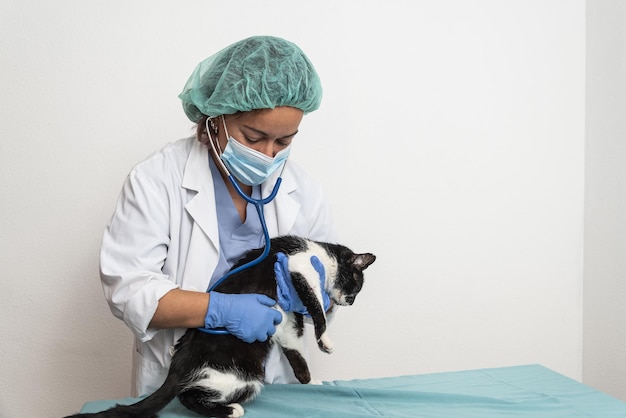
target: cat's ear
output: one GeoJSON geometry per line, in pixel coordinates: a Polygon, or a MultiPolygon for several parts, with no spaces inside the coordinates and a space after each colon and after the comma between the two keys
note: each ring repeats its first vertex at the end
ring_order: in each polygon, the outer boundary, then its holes
{"type": "Polygon", "coordinates": [[[364,270],[375,261],[376,257],[370,253],[366,253],[362,254],[355,254],[352,259],[352,264],[356,269],[360,270],[364,270]]]}

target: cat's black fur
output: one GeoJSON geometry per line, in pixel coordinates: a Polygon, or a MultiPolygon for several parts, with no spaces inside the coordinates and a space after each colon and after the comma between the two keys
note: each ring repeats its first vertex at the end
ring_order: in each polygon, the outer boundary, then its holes
{"type": "MultiPolygon", "coordinates": [[[[144,400],[129,406],[120,405],[100,413],[75,415],[66,418],[90,417],[95,418],[152,418],[176,396],[189,409],[204,416],[225,417],[238,417],[243,415],[243,409],[239,404],[253,398],[261,389],[264,377],[264,362],[273,344],[280,344],[300,383],[311,383],[311,378],[308,366],[303,356],[301,343],[304,326],[303,315],[296,313],[284,313],[280,331],[266,342],[247,343],[231,335],[218,335],[204,333],[196,329],[189,329],[178,342],[166,380],[160,388],[144,400]],[[218,387],[205,384],[201,386],[194,384],[211,375],[213,379],[221,373],[236,376],[241,386],[225,394],[218,387]]],[[[351,305],[363,284],[363,270],[375,261],[375,256],[369,253],[356,254],[343,245],[317,242],[293,236],[272,238],[270,254],[260,263],[226,279],[215,290],[224,293],[260,293],[276,300],[277,292],[274,268],[277,253],[282,252],[290,256],[297,254],[316,255],[324,264],[326,275],[326,288],[332,301],[339,305],[351,305]]],[[[306,280],[319,280],[319,277],[307,277],[290,267],[290,271],[294,287],[312,318],[319,347],[323,351],[332,352],[332,344],[326,335],[326,317],[317,295],[306,280]]],[[[263,251],[259,249],[247,253],[234,268],[258,257],[263,251]]]]}

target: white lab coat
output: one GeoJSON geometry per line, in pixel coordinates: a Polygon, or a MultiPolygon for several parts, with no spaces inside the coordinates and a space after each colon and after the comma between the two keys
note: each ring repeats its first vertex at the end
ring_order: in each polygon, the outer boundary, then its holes
{"type": "MultiPolygon", "coordinates": [[[[174,288],[205,292],[219,257],[219,237],[212,177],[208,162],[208,149],[192,137],[170,144],[133,168],[126,180],[110,223],[105,229],[100,258],[100,272],[105,296],[114,315],[123,320],[135,335],[135,350],[133,358],[133,380],[134,396],[150,393],[160,386],[165,379],[175,343],[185,331],[184,329],[159,329],[147,328],[160,298],[174,288]]],[[[283,180],[276,198],[263,208],[270,236],[292,234],[330,242],[335,241],[330,211],[319,186],[308,178],[299,166],[289,160],[282,175],[283,180]]],[[[266,364],[266,382],[271,383],[294,383],[293,373],[281,353],[275,349],[266,364]]],[[[275,182],[278,172],[262,186],[262,196],[268,196],[275,182]]]]}

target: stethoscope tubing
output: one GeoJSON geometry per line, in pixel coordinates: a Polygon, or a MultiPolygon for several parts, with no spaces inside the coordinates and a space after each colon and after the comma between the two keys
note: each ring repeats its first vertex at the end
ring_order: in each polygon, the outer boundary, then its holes
{"type": "MultiPolygon", "coordinates": [[[[207,293],[212,291],[229,277],[242,271],[258,264],[266,258],[270,252],[270,238],[268,229],[266,223],[263,208],[264,205],[271,202],[277,195],[282,179],[282,174],[286,165],[286,160],[283,166],[270,195],[265,198],[255,199],[245,193],[241,188],[239,184],[218,156],[217,161],[228,176],[229,180],[237,192],[245,201],[254,205],[260,220],[263,231],[265,245],[263,253],[255,259],[228,272],[208,288],[207,293]]],[[[209,329],[202,327],[196,328],[205,333],[223,335],[230,334],[225,328],[209,329]]],[[[210,146],[215,154],[219,156],[210,133],[209,124],[210,117],[205,120],[206,131],[209,136],[210,146]]],[[[222,122],[226,132],[226,127],[224,118],[222,115],[222,122]]]]}
{"type": "MultiPolygon", "coordinates": [[[[255,199],[243,192],[237,181],[229,173],[228,178],[233,185],[240,196],[249,203],[254,205],[260,220],[264,236],[264,240],[265,244],[263,253],[259,257],[228,272],[207,289],[207,293],[212,291],[227,279],[232,276],[242,271],[258,264],[266,258],[270,252],[270,238],[268,229],[266,224],[263,207],[266,204],[270,203],[276,196],[283,178],[279,176],[270,195],[265,198],[255,199]]],[[[222,328],[211,329],[200,327],[197,329],[205,333],[219,335],[225,335],[230,333],[226,329],[222,328]]]]}

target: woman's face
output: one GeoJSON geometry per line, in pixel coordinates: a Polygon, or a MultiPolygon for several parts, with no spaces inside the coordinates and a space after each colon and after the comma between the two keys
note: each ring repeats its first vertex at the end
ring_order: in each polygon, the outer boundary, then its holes
{"type": "MultiPolygon", "coordinates": [[[[242,144],[272,158],[280,151],[288,146],[296,134],[304,114],[302,110],[291,107],[277,107],[273,109],[265,109],[249,112],[245,112],[233,115],[228,115],[224,117],[227,131],[229,135],[242,144]]],[[[221,149],[225,149],[227,142],[227,138],[220,118],[213,120],[219,131],[218,137],[221,149]]]]}

